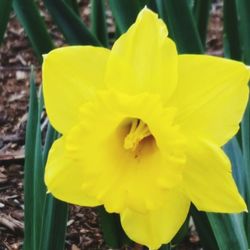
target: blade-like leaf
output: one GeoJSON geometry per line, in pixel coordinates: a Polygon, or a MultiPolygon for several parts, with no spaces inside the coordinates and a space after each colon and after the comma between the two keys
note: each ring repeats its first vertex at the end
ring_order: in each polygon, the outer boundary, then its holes
{"type": "Polygon", "coordinates": [[[115,248],[120,248],[121,246],[120,238],[119,233],[117,230],[117,226],[113,214],[108,214],[103,206],[100,206],[96,208],[97,211],[99,216],[100,226],[103,233],[103,236],[105,241],[110,247],[115,248]]]}
{"type": "Polygon", "coordinates": [[[233,175],[238,187],[239,191],[244,198],[246,197],[246,182],[248,181],[246,177],[246,171],[243,156],[242,151],[239,145],[238,141],[235,136],[233,139],[226,144],[223,148],[225,152],[228,156],[229,157],[232,164],[232,169],[233,175]]]}
{"type": "Polygon", "coordinates": [[[46,135],[44,148],[43,153],[43,160],[44,164],[46,163],[49,151],[53,143],[58,136],[58,134],[49,122],[47,129],[46,135]]]}
{"type": "Polygon", "coordinates": [[[29,110],[27,124],[26,128],[25,149],[25,155],[24,178],[24,202],[25,206],[24,215],[24,244],[23,249],[26,250],[35,249],[35,240],[33,227],[34,223],[34,188],[33,190],[34,182],[34,174],[35,154],[36,138],[38,119],[37,112],[38,114],[38,102],[35,84],[35,79],[34,74],[35,73],[31,72],[30,81],[30,91],[29,106],[29,110]]]}
{"type": "MultiPolygon", "coordinates": [[[[66,226],[68,214],[68,206],[66,202],[60,201],[52,196],[51,194],[47,194],[45,199],[45,203],[43,211],[42,222],[40,241],[40,246],[39,250],[63,250],[64,248],[65,236],[66,226]]],[[[49,151],[54,141],[58,136],[58,134],[50,124],[48,124],[46,135],[45,143],[43,153],[43,161],[45,165],[46,163],[49,151]]]]}
{"type": "Polygon", "coordinates": [[[13,0],[13,8],[18,18],[25,30],[31,42],[33,48],[37,55],[40,62],[42,62],[42,55],[49,52],[53,48],[53,44],[51,39],[46,28],[45,24],[40,15],[34,1],[32,0],[13,0]]]}
{"type": "Polygon", "coordinates": [[[213,214],[207,213],[208,217],[209,220],[217,241],[219,246],[219,250],[226,250],[231,249],[244,250],[248,249],[248,244],[246,236],[244,229],[243,222],[241,219],[239,214],[213,214]]]}
{"type": "Polygon", "coordinates": [[[100,227],[103,233],[103,236],[106,243],[111,247],[117,249],[119,249],[125,245],[129,246],[130,244],[131,246],[132,242],[127,236],[123,230],[120,221],[119,215],[115,214],[111,214],[107,212],[103,206],[100,206],[96,208],[99,216],[100,226],[100,227]]]}
{"type": "Polygon", "coordinates": [[[43,215],[40,246],[39,250],[63,250],[64,248],[66,226],[67,222],[68,214],[68,207],[67,203],[61,201],[54,198],[51,194],[47,194],[46,197],[45,205],[43,215]]]}
{"type": "MultiPolygon", "coordinates": [[[[193,10],[195,3],[196,0],[187,0],[188,4],[188,5],[190,9],[190,10],[194,11],[193,10]]],[[[198,0],[198,1],[199,1],[200,0],[198,0]]]]}
{"type": "MultiPolygon", "coordinates": [[[[209,220],[217,241],[220,249],[222,250],[233,249],[240,249],[238,250],[248,249],[248,244],[246,235],[244,229],[243,218],[243,214],[218,214],[208,213],[208,218],[209,220]]],[[[235,136],[233,139],[224,146],[224,150],[230,159],[232,165],[232,169],[233,175],[237,185],[240,192],[244,198],[245,191],[246,179],[244,165],[243,156],[238,142],[235,136]]]]}
{"type": "MultiPolygon", "coordinates": [[[[240,40],[242,47],[242,53],[243,51],[242,57],[244,61],[247,65],[250,65],[250,17],[249,13],[250,9],[250,1],[246,0],[242,0],[240,1],[236,1],[237,16],[240,24],[239,28],[240,36],[240,40]]],[[[250,208],[250,173],[250,104],[249,102],[245,113],[244,118],[241,125],[242,139],[242,146],[243,154],[246,170],[246,177],[248,181],[246,183],[246,199],[247,207],[250,208]]],[[[246,214],[245,224],[248,241],[250,247],[250,218],[249,214],[246,214]]]]}
{"type": "MultiPolygon", "coordinates": [[[[248,246],[246,235],[244,229],[243,218],[243,214],[228,214],[202,213],[193,208],[192,212],[193,217],[202,242],[205,249],[218,249],[212,245],[216,242],[210,239],[215,236],[217,244],[220,250],[233,249],[241,249],[239,250],[247,249],[247,244],[248,246]],[[211,229],[213,232],[212,234],[211,229]]],[[[242,153],[238,142],[236,138],[233,138],[228,144],[223,147],[225,151],[231,160],[234,178],[242,195],[244,196],[246,180],[242,153]]]]}
{"type": "MultiPolygon", "coordinates": [[[[250,159],[250,104],[249,102],[245,113],[244,118],[241,125],[242,139],[242,146],[244,162],[246,169],[245,173],[247,181],[246,182],[246,202],[248,209],[250,206],[250,159]]],[[[248,239],[248,243],[250,247],[250,218],[249,214],[246,214],[245,217],[245,224],[246,232],[248,239]]]]}
{"type": "Polygon", "coordinates": [[[246,64],[250,65],[250,18],[249,14],[250,8],[250,1],[248,0],[243,0],[239,1],[236,1],[237,16],[239,21],[240,26],[239,27],[240,37],[243,50],[243,59],[246,64]]]}
{"type": "Polygon", "coordinates": [[[202,43],[201,43],[197,27],[195,24],[193,15],[186,0],[181,1],[171,0],[156,0],[157,5],[160,16],[166,23],[169,29],[170,36],[175,40],[179,53],[202,53],[203,51],[202,43]]]}
{"type": "Polygon", "coordinates": [[[139,1],[137,0],[130,1],[126,0],[118,0],[120,1],[114,0],[109,0],[110,7],[116,23],[118,27],[120,33],[122,33],[126,32],[129,27],[135,22],[137,15],[139,12],[141,7],[139,1]]]}
{"type": "Polygon", "coordinates": [[[61,0],[44,0],[45,5],[49,11],[53,18],[56,23],[64,35],[68,43],[72,45],[95,45],[100,46],[100,42],[97,39],[88,29],[82,21],[66,3],[61,0]]]}
{"type": "Polygon", "coordinates": [[[231,58],[237,60],[241,60],[242,55],[240,39],[239,34],[239,21],[238,19],[235,0],[224,0],[224,7],[223,11],[224,15],[224,53],[226,57],[231,58]]]}
{"type": "Polygon", "coordinates": [[[34,216],[33,227],[35,238],[36,245],[36,249],[38,249],[40,240],[43,211],[44,204],[45,200],[46,190],[44,182],[44,165],[43,161],[42,142],[41,126],[40,124],[41,114],[43,110],[44,103],[43,101],[42,90],[39,98],[38,113],[37,112],[38,117],[38,121],[36,131],[35,157],[34,166],[34,184],[33,182],[34,195],[33,199],[34,203],[34,216]]]}
{"type": "Polygon", "coordinates": [[[171,249],[171,244],[166,244],[162,245],[159,249],[160,250],[171,250],[172,248],[171,249]]]}
{"type": "Polygon", "coordinates": [[[207,214],[205,212],[201,212],[199,211],[192,205],[190,210],[192,218],[193,218],[195,226],[201,241],[202,245],[203,246],[205,250],[219,250],[219,247],[215,237],[215,235],[209,222],[207,214]]]}
{"type": "Polygon", "coordinates": [[[75,13],[75,14],[80,15],[79,7],[77,1],[78,0],[64,0],[67,4],[75,13]]]}
{"type": "Polygon", "coordinates": [[[0,0],[0,46],[2,43],[4,35],[7,25],[9,18],[9,17],[11,10],[12,0],[0,0]]]}
{"type": "Polygon", "coordinates": [[[205,48],[206,42],[207,29],[209,17],[209,13],[211,8],[211,0],[196,0],[195,2],[194,11],[196,22],[200,36],[200,38],[204,48],[205,48]]]}
{"type": "Polygon", "coordinates": [[[148,4],[147,3],[147,7],[154,11],[155,12],[159,11],[157,9],[156,1],[154,0],[150,0],[148,4]]]}
{"type": "Polygon", "coordinates": [[[105,4],[104,0],[92,0],[91,3],[91,29],[93,33],[98,39],[102,44],[103,46],[108,47],[108,37],[106,21],[105,14],[105,4]]]}
{"type": "Polygon", "coordinates": [[[151,0],[138,0],[140,8],[142,8],[146,6],[148,7],[148,5],[150,1],[151,0]]]}

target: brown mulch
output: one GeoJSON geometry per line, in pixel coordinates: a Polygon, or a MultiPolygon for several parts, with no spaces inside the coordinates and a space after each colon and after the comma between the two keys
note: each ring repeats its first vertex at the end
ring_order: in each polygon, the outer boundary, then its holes
{"type": "MultiPolygon", "coordinates": [[[[3,44],[0,47],[0,250],[8,250],[21,249],[23,238],[23,220],[24,216],[23,211],[24,207],[23,196],[23,176],[24,148],[25,128],[27,120],[27,116],[29,89],[29,78],[30,66],[33,65],[35,69],[37,86],[41,84],[41,69],[24,31],[17,20],[15,15],[12,12],[3,44]]],[[[67,249],[75,250],[82,249],[106,249],[101,232],[99,228],[97,215],[93,209],[75,206],[70,206],[70,213],[67,225],[66,241],[65,245],[67,249]]],[[[208,53],[216,55],[222,55],[222,35],[221,24],[222,20],[221,7],[220,3],[213,4],[212,17],[209,27],[209,34],[207,44],[208,53]]],[[[47,24],[57,47],[64,45],[65,41],[48,14],[41,5],[40,7],[41,13],[47,24]]],[[[199,238],[193,230],[179,249],[185,250],[190,249],[199,249],[199,238]]],[[[83,20],[88,23],[89,9],[88,5],[89,1],[80,1],[81,12],[83,20]]],[[[114,30],[111,26],[110,30],[114,30]]]]}

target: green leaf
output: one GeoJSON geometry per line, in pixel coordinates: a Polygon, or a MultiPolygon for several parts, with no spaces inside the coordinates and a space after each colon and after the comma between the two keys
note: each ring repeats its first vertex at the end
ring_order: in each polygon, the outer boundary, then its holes
{"type": "Polygon", "coordinates": [[[97,39],[88,29],[82,21],[66,3],[61,0],[44,0],[45,5],[49,11],[57,25],[62,32],[68,43],[72,45],[93,45],[100,46],[100,42],[97,39]]]}
{"type": "MultiPolygon", "coordinates": [[[[250,159],[250,105],[249,102],[245,113],[244,118],[241,125],[242,139],[243,154],[244,162],[246,168],[245,175],[247,180],[246,183],[246,199],[245,199],[248,209],[250,206],[250,159]]],[[[246,214],[245,217],[245,222],[246,234],[248,238],[248,243],[250,247],[250,218],[249,214],[246,214]]]]}
{"type": "Polygon", "coordinates": [[[35,240],[33,227],[34,223],[34,194],[35,196],[33,185],[34,187],[34,174],[35,154],[36,138],[38,119],[37,112],[38,114],[38,102],[35,83],[35,77],[32,69],[30,80],[30,91],[29,108],[27,124],[26,128],[25,149],[25,154],[24,177],[24,202],[25,206],[24,215],[24,244],[23,249],[25,250],[36,249],[35,244],[35,240]]]}
{"type": "Polygon", "coordinates": [[[80,16],[79,6],[78,5],[77,0],[64,0],[65,2],[75,13],[76,14],[79,16],[80,16]]]}
{"type": "Polygon", "coordinates": [[[148,8],[157,13],[158,10],[157,9],[156,1],[154,0],[150,0],[148,4],[147,5],[148,8]]]}
{"type": "Polygon", "coordinates": [[[91,0],[91,29],[93,33],[98,39],[102,44],[104,47],[108,47],[108,37],[106,21],[105,8],[105,4],[104,0],[91,0]]]}
{"type": "MultiPolygon", "coordinates": [[[[208,218],[209,220],[217,241],[220,249],[222,250],[233,249],[237,249],[242,250],[248,249],[248,244],[246,236],[244,229],[243,218],[243,214],[220,214],[208,213],[208,218]]],[[[224,146],[224,150],[230,159],[232,165],[232,169],[233,175],[239,190],[244,197],[245,191],[245,187],[246,181],[244,165],[243,156],[238,142],[235,136],[231,141],[230,141],[224,146]]]]}
{"type": "MultiPolygon", "coordinates": [[[[47,194],[45,200],[45,204],[44,206],[41,227],[40,246],[39,250],[64,250],[65,234],[68,214],[68,204],[55,198],[51,194],[47,194]]],[[[53,143],[57,138],[58,134],[49,122],[47,129],[44,148],[43,151],[43,161],[44,165],[46,164],[49,151],[53,143]]]]}
{"type": "Polygon", "coordinates": [[[67,203],[61,201],[55,198],[50,194],[47,194],[46,197],[45,205],[43,215],[42,228],[41,233],[40,250],[62,250],[64,249],[65,239],[65,234],[68,215],[68,207],[67,203]]]}
{"type": "MultiPolygon", "coordinates": [[[[192,210],[193,214],[192,215],[203,245],[205,249],[218,249],[222,250],[231,249],[237,249],[241,250],[246,249],[247,244],[246,235],[244,230],[243,219],[243,214],[222,214],[208,213],[198,212],[193,206],[192,210]],[[212,239],[216,237],[216,242],[212,239]]],[[[225,151],[231,160],[233,173],[235,180],[238,185],[239,190],[243,195],[245,187],[244,186],[246,182],[244,171],[243,156],[238,142],[236,138],[233,138],[228,144],[223,147],[225,151]]]]}
{"type": "Polygon", "coordinates": [[[240,1],[236,1],[237,16],[239,21],[240,27],[239,25],[240,39],[243,49],[243,60],[246,64],[250,65],[250,18],[249,14],[250,8],[250,1],[248,0],[242,0],[240,1]]]}
{"type": "Polygon", "coordinates": [[[43,160],[44,164],[46,164],[49,151],[53,143],[57,138],[58,136],[58,134],[49,122],[47,129],[46,135],[44,148],[43,153],[43,160]]]}
{"type": "Polygon", "coordinates": [[[239,24],[236,7],[236,3],[235,0],[224,0],[224,7],[223,11],[224,15],[224,53],[226,57],[231,58],[237,60],[241,60],[242,56],[241,45],[240,41],[239,28],[239,24]]]}
{"type": "Polygon", "coordinates": [[[41,112],[42,114],[44,104],[43,99],[42,92],[41,90],[38,104],[38,111],[37,115],[38,117],[38,121],[36,129],[36,138],[35,151],[34,172],[34,180],[33,185],[34,195],[33,199],[34,205],[34,216],[33,227],[36,245],[36,249],[38,249],[40,240],[42,218],[46,192],[46,188],[44,182],[44,165],[43,161],[42,144],[42,138],[40,121],[41,117],[41,112]]]}
{"type": "Polygon", "coordinates": [[[42,55],[47,53],[51,50],[52,50],[54,46],[46,28],[45,24],[39,13],[34,1],[32,0],[13,0],[13,8],[18,18],[25,30],[31,42],[33,48],[41,64],[42,60],[42,55]]]}
{"type": "MultiPolygon", "coordinates": [[[[235,1],[236,5],[237,15],[239,22],[240,26],[239,27],[240,38],[240,42],[242,46],[242,58],[244,62],[248,65],[250,65],[250,17],[249,13],[250,9],[250,1],[246,0],[242,0],[240,1],[235,1]]],[[[247,207],[250,208],[250,173],[250,104],[249,102],[241,125],[242,141],[242,148],[245,166],[246,168],[246,172],[245,174],[248,181],[246,183],[246,199],[247,207]]],[[[246,234],[248,239],[248,243],[250,247],[250,218],[249,214],[245,214],[245,221],[246,234]]]]}
{"type": "Polygon", "coordinates": [[[138,14],[140,10],[140,4],[138,0],[118,0],[120,1],[114,0],[109,0],[110,7],[116,23],[120,32],[121,33],[122,33],[126,32],[129,27],[134,23],[138,14]]]}
{"type": "Polygon", "coordinates": [[[0,0],[0,45],[2,44],[7,25],[9,18],[11,10],[12,0],[0,0]]]}
{"type": "Polygon", "coordinates": [[[171,244],[166,244],[162,245],[159,249],[160,250],[171,250],[172,248],[171,249],[171,244]]]}
{"type": "Polygon", "coordinates": [[[117,249],[119,249],[125,245],[128,246],[132,244],[132,242],[127,236],[123,230],[121,225],[120,222],[120,218],[118,214],[111,214],[107,212],[103,206],[100,206],[96,208],[96,209],[99,215],[100,227],[103,233],[103,236],[106,243],[111,247],[117,249]]]}
{"type": "Polygon", "coordinates": [[[240,148],[238,140],[235,137],[229,141],[223,148],[225,152],[228,156],[232,164],[232,172],[238,188],[240,190],[239,191],[244,198],[246,197],[246,182],[248,181],[246,177],[246,171],[243,156],[241,148],[240,148]]]}
{"type": "Polygon", "coordinates": [[[117,229],[117,224],[113,215],[106,212],[105,208],[102,206],[100,206],[96,208],[99,216],[100,226],[100,227],[103,233],[103,236],[105,241],[110,247],[115,248],[120,248],[121,246],[121,244],[119,238],[120,238],[119,233],[117,229]]]}
{"type": "Polygon", "coordinates": [[[217,214],[207,213],[212,228],[219,246],[219,250],[228,250],[230,249],[235,250],[233,249],[242,250],[247,250],[248,248],[248,244],[242,220],[240,214],[217,214]]]}
{"type": "Polygon", "coordinates": [[[25,229],[24,250],[28,250],[32,249],[36,250],[39,249],[39,244],[40,240],[43,211],[46,190],[44,182],[44,167],[42,151],[41,135],[40,120],[44,105],[43,100],[42,94],[41,93],[39,99],[37,98],[35,82],[35,77],[33,71],[31,72],[30,89],[30,96],[28,121],[27,126],[26,135],[25,158],[24,188],[25,216],[25,229]]]}
{"type": "Polygon", "coordinates": [[[191,210],[190,208],[191,215],[194,221],[196,229],[200,238],[202,245],[203,246],[205,250],[219,250],[219,247],[216,240],[215,235],[213,231],[207,215],[205,212],[201,212],[196,209],[194,205],[191,205],[191,210]]]}
{"type": "MultiPolygon", "coordinates": [[[[192,12],[195,4],[195,2],[196,0],[191,0],[187,0],[188,4],[188,5],[191,11],[192,9],[192,12]]],[[[198,2],[200,0],[197,0],[198,2]]]]}
{"type": "Polygon", "coordinates": [[[138,0],[138,1],[140,8],[144,8],[146,5],[148,8],[148,5],[150,1],[151,0],[138,0]]]}
{"type": "Polygon", "coordinates": [[[204,48],[205,48],[206,42],[207,30],[209,17],[209,13],[211,8],[211,0],[196,0],[195,3],[194,10],[196,22],[200,36],[200,38],[204,48]]]}
{"type": "Polygon", "coordinates": [[[193,15],[186,0],[181,1],[171,0],[156,0],[158,10],[160,17],[164,20],[168,27],[170,36],[173,38],[177,45],[178,51],[180,53],[202,53],[203,49],[202,45],[197,28],[195,24],[193,15]]]}

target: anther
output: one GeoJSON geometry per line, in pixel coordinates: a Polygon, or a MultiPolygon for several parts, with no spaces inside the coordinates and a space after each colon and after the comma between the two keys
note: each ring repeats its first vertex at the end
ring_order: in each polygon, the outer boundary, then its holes
{"type": "Polygon", "coordinates": [[[146,137],[151,135],[151,134],[147,125],[142,121],[138,119],[133,119],[133,122],[132,120],[130,131],[125,138],[124,143],[124,148],[133,151],[131,152],[135,152],[135,151],[141,140],[142,140],[146,137]]]}

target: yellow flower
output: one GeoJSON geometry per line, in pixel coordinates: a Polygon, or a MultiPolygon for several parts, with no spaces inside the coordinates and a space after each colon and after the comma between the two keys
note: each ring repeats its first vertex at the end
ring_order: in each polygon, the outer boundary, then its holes
{"type": "Polygon", "coordinates": [[[155,249],[172,239],[186,218],[191,200],[199,210],[228,213],[246,211],[246,205],[239,193],[232,177],[230,162],[221,148],[238,130],[241,119],[248,100],[248,87],[249,73],[244,64],[230,60],[203,55],[178,55],[173,41],[167,37],[168,30],[162,20],[158,19],[157,15],[148,9],[143,9],[135,22],[128,31],[117,40],[111,50],[89,46],[75,46],[55,49],[46,56],[43,66],[43,87],[46,107],[51,123],[63,136],[54,143],[50,152],[46,168],[45,181],[49,191],[57,198],[72,203],[85,206],[95,206],[103,204],[108,212],[115,212],[120,214],[122,226],[130,238],[137,242],[155,249]]]}

